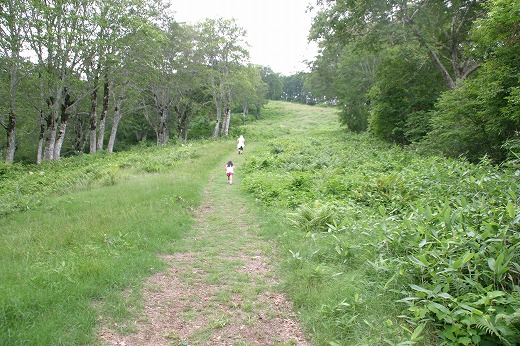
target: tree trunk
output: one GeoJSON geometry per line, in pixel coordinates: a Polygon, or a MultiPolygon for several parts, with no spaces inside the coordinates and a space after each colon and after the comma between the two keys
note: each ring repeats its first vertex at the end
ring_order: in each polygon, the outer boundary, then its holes
{"type": "Polygon", "coordinates": [[[14,106],[15,106],[13,102],[11,102],[11,110],[9,114],[7,128],[7,147],[6,151],[5,162],[10,163],[14,163],[14,156],[16,148],[16,118],[14,106]]]}
{"type": "Polygon", "coordinates": [[[183,136],[183,112],[179,105],[175,109],[177,116],[177,138],[181,143],[183,136]]]}
{"type": "Polygon", "coordinates": [[[229,92],[227,92],[226,96],[226,111],[225,118],[223,124],[223,132],[225,136],[228,136],[229,132],[230,121],[231,117],[231,106],[232,108],[231,99],[231,93],[229,92]]]}
{"type": "Polygon", "coordinates": [[[111,131],[107,147],[107,152],[112,154],[115,143],[118,127],[120,121],[122,117],[121,108],[122,103],[125,95],[125,91],[123,90],[115,102],[114,110],[114,114],[111,131]]]}
{"type": "Polygon", "coordinates": [[[222,133],[226,136],[228,136],[229,132],[229,128],[231,115],[231,110],[229,106],[226,107],[226,108],[224,120],[222,124],[222,133]]]}
{"type": "Polygon", "coordinates": [[[43,110],[40,110],[40,131],[38,145],[37,153],[37,157],[36,161],[38,165],[42,163],[43,155],[44,140],[45,134],[45,119],[44,115],[43,110]]]}
{"type": "Polygon", "coordinates": [[[73,145],[73,150],[78,153],[83,152],[84,150],[84,146],[86,141],[84,133],[85,133],[84,128],[84,123],[82,118],[78,115],[77,114],[76,120],[74,123],[74,131],[75,137],[73,145]]]}
{"type": "Polygon", "coordinates": [[[215,106],[216,108],[217,114],[215,126],[213,132],[213,137],[215,138],[219,137],[220,123],[221,125],[222,115],[222,100],[218,98],[218,97],[214,95],[213,97],[215,106]]]}
{"type": "Polygon", "coordinates": [[[56,144],[55,142],[54,149],[53,160],[59,160],[61,156],[61,149],[62,147],[67,125],[67,120],[63,121],[65,122],[60,122],[56,139],[56,144]]]}
{"type": "Polygon", "coordinates": [[[159,111],[158,127],[157,136],[157,144],[158,146],[162,146],[167,144],[169,140],[169,131],[167,125],[168,112],[167,109],[163,108],[159,111]]]}
{"type": "Polygon", "coordinates": [[[95,76],[95,84],[93,89],[91,93],[91,102],[89,128],[90,149],[90,153],[95,153],[97,148],[96,134],[97,116],[97,97],[98,93],[97,86],[97,82],[98,78],[95,76]]]}
{"type": "Polygon", "coordinates": [[[48,102],[49,114],[46,120],[46,128],[44,141],[45,145],[43,160],[54,160],[54,148],[56,143],[56,139],[58,126],[58,109],[59,101],[61,98],[61,89],[56,93],[56,97],[51,97],[48,102]]]}
{"type": "Polygon", "coordinates": [[[59,160],[61,156],[61,150],[65,136],[67,125],[68,123],[69,113],[68,109],[72,104],[70,97],[70,95],[65,88],[64,94],[65,94],[64,100],[61,106],[61,115],[59,128],[56,141],[54,148],[54,154],[53,156],[54,160],[59,160]]]}
{"type": "MultiPolygon", "coordinates": [[[[40,103],[41,101],[40,108],[40,130],[38,143],[37,156],[36,160],[37,164],[41,164],[43,159],[44,143],[46,124],[45,114],[44,108],[45,110],[45,104],[44,100],[45,100],[43,84],[42,85],[40,81],[40,103]]],[[[41,78],[41,74],[40,73],[39,78],[41,78]]]]}
{"type": "MultiPolygon", "coordinates": [[[[16,148],[16,98],[17,94],[16,90],[17,80],[17,61],[12,61],[11,64],[13,65],[9,74],[9,86],[10,108],[8,119],[8,122],[6,127],[7,133],[7,147],[6,151],[5,162],[10,163],[14,163],[14,156],[16,148]]],[[[13,59],[19,59],[15,54],[13,51],[13,59]]]]}
{"type": "Polygon", "coordinates": [[[108,112],[109,102],[109,93],[110,85],[108,81],[108,77],[105,72],[105,79],[103,93],[103,103],[102,110],[99,122],[98,134],[97,145],[97,150],[103,150],[104,136],[106,120],[108,112]]]}
{"type": "Polygon", "coordinates": [[[6,15],[2,24],[3,32],[7,37],[2,38],[7,45],[3,44],[1,45],[4,49],[5,54],[8,58],[8,64],[9,68],[8,72],[9,86],[9,110],[8,121],[6,126],[7,136],[7,146],[4,160],[7,163],[13,163],[16,149],[16,125],[17,121],[16,112],[18,77],[18,70],[20,62],[20,50],[22,45],[20,32],[22,31],[21,22],[15,19],[21,15],[22,8],[16,5],[17,1],[11,0],[4,3],[4,10],[6,15]]]}

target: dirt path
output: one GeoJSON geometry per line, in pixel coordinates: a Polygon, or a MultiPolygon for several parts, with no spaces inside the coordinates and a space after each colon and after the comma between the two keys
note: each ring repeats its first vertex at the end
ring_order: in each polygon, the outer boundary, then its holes
{"type": "Polygon", "coordinates": [[[131,329],[132,333],[120,335],[106,328],[102,330],[100,337],[103,345],[135,346],[150,345],[311,345],[306,340],[290,303],[280,291],[270,258],[271,244],[258,236],[258,224],[255,216],[248,207],[240,190],[240,163],[243,157],[237,158],[237,172],[233,185],[228,185],[223,169],[216,170],[205,192],[204,201],[196,211],[196,223],[190,236],[175,244],[178,253],[164,257],[169,266],[168,270],[152,276],[145,285],[144,295],[145,301],[141,316],[124,330],[131,329]]]}

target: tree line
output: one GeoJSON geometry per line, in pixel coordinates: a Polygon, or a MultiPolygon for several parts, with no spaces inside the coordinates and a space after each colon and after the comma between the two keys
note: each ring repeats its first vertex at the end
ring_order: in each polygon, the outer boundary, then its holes
{"type": "Polygon", "coordinates": [[[39,163],[45,160],[57,160],[63,155],[104,150],[112,153],[118,139],[121,147],[152,137],[158,145],[165,145],[173,136],[181,141],[188,139],[188,130],[195,135],[211,135],[216,137],[229,134],[231,109],[240,109],[246,116],[251,107],[257,111],[267,100],[268,84],[262,80],[268,74],[277,75],[269,69],[250,64],[245,31],[234,20],[209,19],[193,25],[177,22],[166,1],[160,0],[7,0],[0,2],[0,123],[5,130],[1,145],[4,161],[10,163],[16,160],[39,163]]]}
{"type": "Polygon", "coordinates": [[[517,158],[520,146],[520,2],[516,0],[453,0],[447,1],[409,0],[340,0],[334,1],[316,0],[311,8],[316,12],[309,37],[317,42],[322,50],[312,65],[312,72],[306,76],[306,83],[313,94],[323,96],[340,107],[340,120],[351,131],[368,131],[376,137],[402,145],[409,145],[429,153],[440,153],[454,157],[464,157],[474,162],[487,158],[497,163],[517,158]]]}

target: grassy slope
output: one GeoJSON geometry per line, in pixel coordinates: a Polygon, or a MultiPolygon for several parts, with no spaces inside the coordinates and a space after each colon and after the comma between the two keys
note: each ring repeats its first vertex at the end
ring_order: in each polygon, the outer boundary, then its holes
{"type": "MultiPolygon", "coordinates": [[[[256,199],[263,206],[257,216],[263,236],[278,241],[277,258],[286,281],[285,286],[301,312],[302,320],[317,345],[356,345],[395,344],[409,339],[412,326],[397,317],[400,308],[394,300],[402,296],[391,292],[389,288],[399,289],[399,280],[409,280],[407,272],[395,272],[393,264],[374,247],[387,241],[387,247],[398,247],[400,240],[384,239],[398,230],[425,226],[411,218],[411,226],[398,224],[401,217],[414,216],[422,205],[432,205],[433,218],[441,228],[447,213],[441,208],[445,198],[471,199],[475,196],[492,195],[499,217],[508,194],[520,196],[512,176],[509,191],[499,185],[501,177],[486,167],[479,171],[467,165],[435,158],[420,158],[385,144],[370,141],[364,136],[350,135],[339,129],[333,109],[271,102],[264,113],[266,119],[240,128],[246,138],[246,151],[235,181],[248,193],[251,204],[256,199]],[[311,206],[309,220],[320,221],[310,227],[302,221],[303,212],[299,205],[311,206]],[[290,225],[286,213],[291,213],[297,227],[290,225]],[[327,221],[338,230],[327,231],[327,221]]],[[[25,189],[39,199],[38,186],[45,190],[52,183],[25,175],[4,191],[17,203],[0,200],[1,213],[13,207],[32,210],[21,213],[9,213],[0,220],[0,320],[0,344],[89,344],[93,341],[99,307],[116,319],[129,318],[128,297],[122,299],[120,292],[136,292],[131,305],[139,305],[139,289],[144,279],[165,266],[154,254],[174,251],[170,241],[183,237],[192,225],[192,209],[199,204],[212,171],[228,159],[234,148],[234,141],[199,143],[192,148],[174,147],[152,152],[138,152],[97,160],[86,169],[74,171],[65,164],[56,165],[54,181],[67,176],[71,181],[56,187],[57,191],[84,179],[79,188],[93,187],[89,190],[31,202],[19,192],[25,189]],[[98,174],[103,187],[88,182],[98,174]],[[181,149],[188,155],[176,154],[181,149]]],[[[485,218],[490,205],[469,204],[470,208],[481,207],[485,218]]],[[[51,178],[53,167],[48,170],[40,179],[51,178]]]]}
{"type": "Polygon", "coordinates": [[[518,170],[485,164],[473,165],[463,161],[421,156],[413,152],[379,142],[368,136],[349,133],[339,130],[334,120],[333,110],[274,103],[270,107],[280,106],[288,115],[267,127],[255,127],[255,134],[264,140],[263,147],[246,164],[243,188],[274,210],[285,212],[294,227],[289,227],[287,221],[270,235],[280,239],[280,253],[289,255],[283,261],[288,290],[302,313],[302,318],[317,345],[444,344],[514,344],[520,342],[520,303],[518,288],[520,255],[519,208],[520,185],[518,170]]]}
{"type": "MultiPolygon", "coordinates": [[[[0,345],[42,344],[60,344],[73,345],[93,343],[97,314],[95,307],[92,303],[101,300],[106,301],[105,307],[114,315],[124,316],[127,312],[118,292],[130,286],[140,287],[142,279],[165,266],[154,254],[169,250],[172,240],[183,236],[192,226],[193,207],[200,203],[202,192],[209,179],[209,172],[231,148],[229,143],[211,142],[191,151],[199,152],[175,167],[172,172],[159,174],[137,174],[114,185],[43,199],[42,206],[26,212],[10,214],[0,220],[0,273],[1,277],[0,296],[0,345]]],[[[175,151],[176,147],[155,153],[159,157],[168,158],[168,151],[175,151]]]]}
{"type": "MultiPolygon", "coordinates": [[[[334,109],[314,107],[295,104],[271,103],[270,106],[285,117],[262,122],[262,126],[255,125],[253,138],[262,141],[261,147],[248,157],[248,164],[254,168],[246,172],[244,188],[269,206],[265,210],[263,227],[266,237],[278,239],[281,268],[286,279],[285,286],[298,308],[307,331],[317,345],[367,345],[383,344],[385,339],[399,340],[403,335],[396,317],[399,311],[395,303],[396,296],[384,290],[384,276],[375,275],[372,268],[366,264],[367,254],[355,252],[364,239],[354,230],[346,235],[346,239],[322,238],[318,230],[310,228],[308,232],[295,228],[287,219],[299,202],[314,204],[315,195],[309,193],[310,199],[305,195],[313,185],[326,189],[325,182],[343,172],[325,168],[335,159],[345,160],[345,155],[352,160],[365,160],[356,151],[356,136],[346,140],[344,131],[339,128],[334,109]],[[292,157],[284,162],[277,161],[283,153],[292,157]],[[344,254],[336,257],[341,248],[346,248],[344,254]]],[[[355,212],[358,218],[357,229],[361,231],[365,224],[363,218],[364,208],[357,206],[355,212]]]]}

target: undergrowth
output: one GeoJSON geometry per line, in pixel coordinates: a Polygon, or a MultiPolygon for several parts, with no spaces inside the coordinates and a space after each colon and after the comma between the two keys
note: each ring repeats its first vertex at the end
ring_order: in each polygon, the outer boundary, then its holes
{"type": "MultiPolygon", "coordinates": [[[[519,263],[520,173],[515,164],[495,168],[484,160],[477,166],[461,160],[421,156],[408,149],[399,148],[339,129],[332,109],[271,102],[264,113],[263,120],[241,128],[249,143],[256,143],[253,153],[246,144],[245,163],[239,169],[242,188],[265,206],[264,235],[279,240],[286,289],[300,313],[301,319],[316,345],[515,345],[520,343],[520,267],[519,263]]],[[[212,170],[228,147],[215,142],[155,149],[142,148],[126,153],[86,155],[37,166],[0,165],[0,268],[0,344],[91,344],[100,308],[123,320],[130,313],[119,293],[129,287],[138,288],[143,278],[165,265],[154,255],[168,250],[168,244],[191,227],[193,206],[197,204],[212,170]]]]}
{"type": "MultiPolygon", "coordinates": [[[[290,278],[288,285],[318,345],[412,344],[467,345],[517,345],[520,341],[520,257],[519,253],[520,191],[520,172],[516,167],[495,167],[484,161],[477,165],[460,160],[420,156],[412,151],[375,141],[368,136],[348,133],[309,121],[316,109],[309,108],[307,115],[302,111],[296,115],[285,114],[285,120],[294,124],[289,131],[282,127],[261,127],[269,141],[262,152],[258,152],[247,160],[242,188],[267,206],[286,211],[289,227],[279,237],[290,255],[285,267],[290,278]]],[[[265,136],[258,128],[258,136],[265,136]]]]}
{"type": "Polygon", "coordinates": [[[229,150],[229,143],[212,141],[182,146],[177,145],[110,155],[87,155],[38,166],[1,166],[1,201],[2,215],[0,222],[0,345],[93,345],[99,342],[97,334],[101,316],[108,316],[122,327],[139,305],[141,286],[145,278],[164,268],[165,264],[157,255],[171,251],[171,244],[189,230],[193,221],[193,210],[199,203],[211,170],[229,150]],[[212,155],[201,156],[199,151],[211,151],[212,155]]]}
{"type": "Polygon", "coordinates": [[[165,147],[160,150],[156,148],[137,147],[130,151],[126,152],[108,154],[103,152],[92,155],[84,155],[76,157],[66,158],[53,162],[45,162],[40,165],[10,164],[0,163],[0,216],[8,214],[14,211],[22,211],[41,206],[42,199],[46,196],[87,189],[92,187],[109,186],[143,173],[163,173],[171,171],[174,167],[189,159],[200,155],[196,146],[190,144],[165,147]]]}

